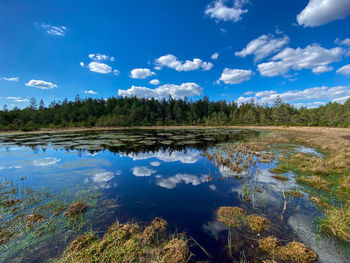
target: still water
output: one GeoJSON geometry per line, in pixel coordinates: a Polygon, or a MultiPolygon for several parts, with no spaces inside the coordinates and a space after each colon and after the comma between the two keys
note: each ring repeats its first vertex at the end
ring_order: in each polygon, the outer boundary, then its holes
{"type": "MultiPolygon", "coordinates": [[[[222,145],[236,143],[253,137],[260,136],[260,132],[234,129],[154,130],[129,130],[26,134],[14,134],[0,135],[0,183],[10,182],[18,188],[49,192],[48,199],[56,198],[63,202],[76,200],[83,197],[92,204],[84,217],[81,229],[74,228],[62,220],[55,219],[57,226],[49,235],[35,236],[29,231],[0,245],[0,262],[47,262],[60,255],[69,242],[83,231],[92,230],[101,236],[116,220],[121,222],[134,221],[146,224],[156,217],[161,217],[168,221],[170,232],[185,232],[205,249],[207,254],[198,246],[192,246],[193,261],[206,260],[213,262],[233,262],[228,256],[228,227],[216,220],[216,210],[222,206],[238,206],[244,209],[247,214],[256,214],[266,217],[272,224],[265,233],[254,233],[245,227],[232,231],[233,258],[239,259],[243,255],[252,262],[261,262],[266,256],[257,246],[255,240],[272,234],[285,242],[296,240],[304,243],[318,254],[319,262],[350,262],[347,248],[328,238],[317,234],[316,218],[323,215],[310,201],[307,193],[302,197],[288,197],[285,211],[283,193],[293,189],[303,190],[295,182],[293,174],[285,174],[290,180],[285,182],[275,180],[269,170],[277,165],[275,160],[270,163],[258,163],[248,169],[249,177],[235,174],[224,166],[217,166],[203,156],[203,152],[215,150],[222,145]],[[243,197],[249,194],[249,200],[243,197]]],[[[290,151],[304,151],[321,156],[317,151],[296,144],[290,151]]],[[[0,215],[1,225],[11,217],[1,209],[0,215]]],[[[24,209],[32,209],[37,203],[33,202],[24,209]]],[[[47,202],[46,198],[40,197],[40,202],[47,202]]],[[[24,196],[23,191],[16,194],[24,196]]]]}

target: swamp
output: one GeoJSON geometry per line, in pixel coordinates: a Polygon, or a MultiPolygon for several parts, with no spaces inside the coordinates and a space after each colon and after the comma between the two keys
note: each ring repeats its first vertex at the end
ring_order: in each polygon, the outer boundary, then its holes
{"type": "Polygon", "coordinates": [[[347,129],[327,128],[260,127],[192,128],[116,129],[64,131],[47,131],[28,133],[0,133],[0,262],[243,262],[249,262],[342,263],[350,262],[350,150],[350,142],[347,129]]]}

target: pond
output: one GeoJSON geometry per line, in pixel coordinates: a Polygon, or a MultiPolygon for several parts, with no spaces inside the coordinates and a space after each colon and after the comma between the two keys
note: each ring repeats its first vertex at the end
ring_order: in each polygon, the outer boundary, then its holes
{"type": "MultiPolygon", "coordinates": [[[[0,212],[1,227],[0,262],[47,262],[60,256],[66,246],[78,235],[89,229],[102,236],[115,221],[123,222],[134,221],[148,225],[156,216],[165,219],[169,225],[169,232],[176,233],[185,232],[193,242],[191,262],[206,260],[210,262],[232,262],[232,258],[260,262],[269,257],[255,244],[260,238],[272,235],[284,242],[296,240],[303,243],[317,253],[319,262],[349,262],[349,248],[332,239],[318,234],[316,219],[323,214],[309,199],[307,192],[296,184],[293,173],[283,174],[288,180],[278,180],[270,170],[276,166],[277,157],[282,148],[272,150],[275,154],[268,160],[252,156],[251,162],[244,162],[245,169],[236,171],[213,159],[218,158],[217,153],[228,154],[224,152],[226,145],[238,144],[261,135],[261,132],[235,129],[206,129],[178,130],[127,129],[115,130],[0,135],[0,184],[1,196],[11,198],[11,206],[2,205],[0,212]],[[255,232],[245,224],[238,228],[232,228],[217,220],[217,210],[222,206],[241,207],[247,215],[261,215],[269,221],[269,227],[263,232],[255,232]],[[65,216],[49,212],[48,207],[54,207],[55,211],[67,208],[67,204],[82,198],[89,206],[87,212],[75,223],[66,220],[65,216]],[[31,225],[27,220],[37,214],[44,215],[31,225]],[[300,194],[296,196],[288,195],[291,190],[300,194]]],[[[321,156],[316,150],[299,145],[288,145],[287,151],[301,151],[321,156]]]]}

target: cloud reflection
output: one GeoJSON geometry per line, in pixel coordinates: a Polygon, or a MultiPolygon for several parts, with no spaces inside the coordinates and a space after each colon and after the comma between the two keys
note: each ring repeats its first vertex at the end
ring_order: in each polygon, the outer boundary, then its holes
{"type": "Polygon", "coordinates": [[[141,177],[146,177],[150,176],[156,172],[156,171],[145,166],[137,166],[139,167],[134,167],[131,169],[134,176],[141,177]]]}
{"type": "Polygon", "coordinates": [[[186,174],[181,174],[179,173],[174,176],[166,178],[164,178],[160,176],[156,183],[159,186],[167,189],[171,189],[175,188],[178,184],[182,182],[186,184],[191,184],[194,186],[196,186],[204,182],[207,182],[207,175],[203,175],[200,177],[194,176],[196,175],[186,174]]]}
{"type": "Polygon", "coordinates": [[[45,166],[53,165],[61,161],[61,159],[49,157],[44,157],[46,158],[33,160],[33,166],[38,166],[36,167],[45,166]]]}

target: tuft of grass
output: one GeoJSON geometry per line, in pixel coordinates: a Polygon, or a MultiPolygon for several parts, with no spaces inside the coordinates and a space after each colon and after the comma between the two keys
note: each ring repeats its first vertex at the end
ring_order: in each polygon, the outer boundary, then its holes
{"type": "Polygon", "coordinates": [[[237,227],[241,226],[244,218],[245,212],[242,208],[238,207],[234,207],[222,206],[224,207],[220,207],[217,212],[217,220],[220,222],[225,223],[227,226],[232,227],[237,227]]]}
{"type": "Polygon", "coordinates": [[[350,206],[347,206],[339,208],[333,207],[327,210],[325,218],[321,219],[320,222],[320,227],[321,231],[333,237],[334,237],[338,238],[347,242],[350,242],[350,206]]]}
{"type": "Polygon", "coordinates": [[[294,189],[290,190],[288,193],[287,191],[287,195],[289,195],[295,197],[303,197],[304,195],[303,193],[296,189],[294,189]]]}
{"type": "Polygon", "coordinates": [[[272,236],[267,237],[259,240],[259,248],[263,250],[267,253],[274,258],[278,258],[282,260],[287,262],[298,263],[311,263],[317,261],[317,254],[313,251],[305,246],[304,244],[294,241],[288,243],[284,246],[281,245],[276,237],[272,236]]]}
{"type": "Polygon", "coordinates": [[[272,176],[273,178],[279,181],[288,181],[289,180],[288,177],[281,175],[276,175],[272,176]]]}
{"type": "Polygon", "coordinates": [[[310,177],[302,176],[297,177],[297,182],[300,183],[305,184],[314,188],[318,190],[329,191],[330,189],[330,183],[326,180],[318,176],[315,175],[310,177]]]}
{"type": "Polygon", "coordinates": [[[262,232],[266,230],[270,225],[270,222],[265,218],[261,216],[255,215],[249,215],[247,218],[248,223],[250,227],[253,231],[262,232]]]}
{"type": "Polygon", "coordinates": [[[188,241],[183,234],[171,237],[165,234],[167,222],[160,218],[155,218],[152,223],[143,230],[137,223],[129,223],[121,224],[117,222],[110,227],[105,235],[100,239],[90,232],[82,235],[77,238],[71,243],[57,262],[60,263],[72,263],[99,262],[103,263],[112,262],[121,262],[125,263],[140,262],[158,262],[181,263],[187,262],[190,256],[188,241]],[[158,239],[148,238],[149,226],[159,233],[158,239]]]}
{"type": "Polygon", "coordinates": [[[82,216],[87,210],[89,206],[85,204],[85,202],[81,200],[79,200],[72,204],[71,204],[63,215],[71,221],[76,221],[80,218],[82,217],[82,216]]]}

